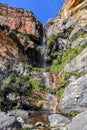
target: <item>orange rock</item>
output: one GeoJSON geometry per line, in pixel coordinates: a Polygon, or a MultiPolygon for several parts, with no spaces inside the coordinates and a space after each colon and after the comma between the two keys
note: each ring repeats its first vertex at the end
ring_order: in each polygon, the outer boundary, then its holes
{"type": "Polygon", "coordinates": [[[35,35],[38,39],[39,36],[41,39],[42,35],[42,24],[36,19],[31,11],[27,11],[23,9],[12,7],[7,6],[9,5],[4,4],[0,4],[0,17],[1,15],[0,22],[1,24],[5,24],[9,26],[10,26],[10,28],[19,32],[29,34],[35,35]]]}

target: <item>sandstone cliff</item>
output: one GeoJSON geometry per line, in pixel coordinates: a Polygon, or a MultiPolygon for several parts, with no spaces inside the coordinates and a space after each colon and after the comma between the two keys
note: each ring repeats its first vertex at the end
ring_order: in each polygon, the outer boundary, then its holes
{"type": "Polygon", "coordinates": [[[28,35],[34,35],[36,37],[41,39],[42,35],[42,26],[40,22],[40,21],[35,18],[33,13],[31,12],[33,11],[28,11],[23,9],[12,7],[10,7],[4,4],[0,4],[0,23],[3,24],[7,25],[8,26],[12,29],[17,32],[24,33],[28,35]]]}
{"type": "Polygon", "coordinates": [[[11,66],[12,69],[12,67],[13,61],[17,62],[18,61],[29,61],[35,63],[38,61],[38,55],[40,55],[40,52],[38,51],[38,47],[41,43],[42,41],[43,29],[42,25],[39,20],[36,19],[31,11],[28,11],[23,9],[12,7],[7,6],[9,5],[4,4],[0,4],[0,72],[5,70],[9,70],[11,66]],[[37,53],[37,57],[36,55],[37,53]]]}

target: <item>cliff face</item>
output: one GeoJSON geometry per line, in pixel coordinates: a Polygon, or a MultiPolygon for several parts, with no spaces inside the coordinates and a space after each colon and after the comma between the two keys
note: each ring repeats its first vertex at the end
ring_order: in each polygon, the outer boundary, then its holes
{"type": "MultiPolygon", "coordinates": [[[[44,26],[46,33],[46,37],[49,38],[52,33],[55,34],[61,31],[62,31],[68,27],[73,25],[73,24],[77,26],[77,22],[78,24],[78,26],[80,26],[85,27],[87,24],[87,10],[86,5],[87,7],[87,1],[85,0],[81,1],[83,0],[65,0],[65,1],[62,8],[61,9],[55,18],[48,20],[48,21],[44,26]]],[[[78,27],[74,28],[76,29],[80,28],[78,27]]]]}
{"type": "Polygon", "coordinates": [[[65,2],[62,9],[62,13],[64,14],[64,18],[65,16],[66,18],[73,13],[74,13],[75,16],[76,14],[76,10],[77,12],[83,8],[85,8],[87,3],[87,1],[85,0],[81,1],[83,0],[65,0],[65,2]]]}
{"type": "Polygon", "coordinates": [[[9,27],[17,32],[24,33],[28,35],[32,35],[36,36],[36,37],[41,39],[42,33],[42,26],[39,20],[36,19],[31,11],[28,11],[23,9],[12,7],[8,7],[8,6],[4,4],[0,4],[0,23],[3,24],[8,25],[9,27]]]}
{"type": "MultiPolygon", "coordinates": [[[[31,11],[28,11],[23,9],[12,7],[10,7],[4,4],[0,4],[0,25],[3,26],[4,26],[4,32],[7,32],[3,35],[10,35],[11,31],[13,31],[19,42],[23,49],[25,54],[27,57],[27,59],[31,60],[32,62],[32,60],[37,53],[38,56],[40,52],[38,50],[38,46],[41,44],[42,40],[43,31],[43,27],[39,20],[36,19],[31,11]]],[[[37,56],[36,59],[37,60],[38,60],[37,56]]]]}
{"type": "Polygon", "coordinates": [[[31,11],[27,11],[22,9],[11,7],[8,6],[4,4],[0,4],[0,72],[3,73],[3,72],[8,70],[11,69],[15,61],[16,62],[23,61],[21,62],[28,61],[34,63],[36,63],[38,60],[38,56],[40,56],[40,52],[38,50],[38,46],[41,44],[43,32],[43,28],[41,23],[36,19],[31,11]]]}
{"type": "Polygon", "coordinates": [[[49,20],[44,26],[45,34],[47,41],[47,55],[48,64],[51,64],[51,71],[52,71],[57,74],[58,86],[56,87],[60,88],[56,92],[60,94],[62,90],[61,99],[59,102],[59,111],[65,114],[71,114],[75,112],[79,113],[84,111],[87,110],[87,104],[86,100],[87,92],[87,82],[86,84],[87,78],[86,76],[87,72],[87,0],[65,0],[63,6],[60,11],[55,18],[49,20]],[[85,85],[85,89],[84,87],[85,85]]]}
{"type": "MultiPolygon", "coordinates": [[[[26,110],[31,110],[27,115],[27,119],[29,114],[30,117],[35,115],[35,123],[35,128],[38,129],[38,126],[44,126],[44,128],[40,127],[42,129],[47,129],[47,121],[45,126],[42,122],[36,122],[37,117],[32,110],[36,110],[36,112],[42,110],[48,111],[48,105],[50,108],[50,110],[58,111],[60,114],[52,114],[52,117],[47,115],[50,123],[50,129],[73,130],[78,130],[87,129],[87,0],[65,0],[63,5],[60,11],[55,18],[51,19],[45,24],[43,28],[42,24],[35,18],[32,12],[21,9],[10,7],[4,4],[0,4],[0,88],[0,107],[2,111],[14,110],[16,107],[20,112],[19,108],[26,110]],[[34,68],[38,65],[41,67],[40,60],[44,63],[42,68],[50,71],[45,72],[40,68],[34,68]],[[62,115],[70,116],[70,120],[62,115]],[[46,40],[43,46],[42,44],[42,40],[46,40]],[[50,94],[46,93],[50,90],[50,94]],[[47,68],[45,68],[47,62],[47,68]],[[43,36],[43,32],[45,33],[43,36]],[[55,95],[52,94],[55,93],[55,95]],[[47,108],[44,107],[47,106],[47,108]]],[[[7,119],[2,117],[2,112],[0,112],[1,116],[0,120],[2,124],[0,128],[8,130],[8,123],[4,123],[9,119],[11,121],[10,115],[7,119]]],[[[19,118],[26,115],[26,113],[22,115],[19,111],[19,118]]],[[[10,114],[11,115],[14,115],[18,113],[10,114]]],[[[41,120],[43,118],[40,116],[41,120]]],[[[17,127],[12,124],[12,126],[17,127]]],[[[45,120],[46,122],[46,115],[45,120]]],[[[23,126],[23,120],[22,123],[23,126]]]]}

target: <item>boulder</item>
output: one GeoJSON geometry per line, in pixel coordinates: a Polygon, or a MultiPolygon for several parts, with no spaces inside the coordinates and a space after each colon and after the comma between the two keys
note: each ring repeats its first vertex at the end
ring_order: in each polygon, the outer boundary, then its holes
{"type": "Polygon", "coordinates": [[[20,109],[18,110],[9,111],[7,115],[11,116],[20,117],[24,119],[27,119],[28,117],[28,111],[25,111],[20,109]]]}
{"type": "Polygon", "coordinates": [[[87,130],[87,111],[84,112],[76,116],[72,119],[72,121],[68,126],[68,130],[87,130]]]}
{"type": "Polygon", "coordinates": [[[50,126],[56,128],[57,127],[61,127],[66,126],[69,122],[70,124],[70,120],[62,115],[58,114],[52,114],[48,116],[48,119],[50,123],[50,126]]]}
{"type": "Polygon", "coordinates": [[[34,125],[30,124],[24,124],[21,126],[25,129],[33,129],[34,125]]]}
{"type": "Polygon", "coordinates": [[[78,79],[70,83],[66,89],[65,90],[61,98],[60,105],[60,111],[65,114],[68,113],[73,112],[71,111],[81,112],[85,111],[87,108],[87,74],[84,75],[78,79]]]}
{"type": "Polygon", "coordinates": [[[8,130],[8,128],[12,128],[11,127],[15,121],[15,117],[7,115],[3,112],[0,112],[0,130],[8,130]]]}

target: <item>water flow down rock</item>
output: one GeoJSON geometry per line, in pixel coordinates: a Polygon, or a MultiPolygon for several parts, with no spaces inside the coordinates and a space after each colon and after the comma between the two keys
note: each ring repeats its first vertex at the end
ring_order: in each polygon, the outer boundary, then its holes
{"type": "Polygon", "coordinates": [[[0,116],[0,130],[16,130],[20,129],[43,130],[87,130],[87,99],[86,101],[87,95],[87,0],[65,0],[62,7],[58,13],[55,18],[49,19],[43,26],[40,21],[35,18],[34,14],[30,11],[14,7],[11,7],[5,4],[0,3],[0,116]]]}
{"type": "Polygon", "coordinates": [[[56,87],[55,84],[55,76],[54,78],[52,73],[53,80],[52,78],[52,80],[50,79],[51,75],[51,73],[47,71],[46,72],[47,62],[47,49],[46,40],[45,33],[43,30],[43,39],[42,48],[41,46],[42,50],[41,48],[43,58],[42,65],[44,71],[42,72],[44,77],[44,83],[47,89],[48,89],[47,92],[47,99],[49,102],[48,106],[47,103],[46,105],[45,103],[43,107],[46,109],[48,107],[48,110],[50,110],[54,112],[55,114],[56,110],[57,102],[57,97],[53,94],[50,92],[50,90],[55,88],[56,87]]]}

